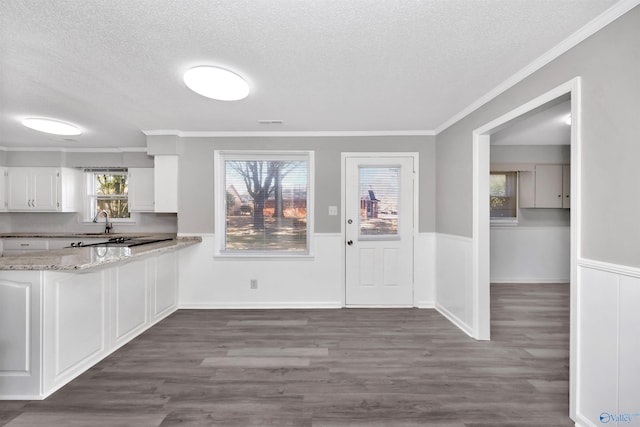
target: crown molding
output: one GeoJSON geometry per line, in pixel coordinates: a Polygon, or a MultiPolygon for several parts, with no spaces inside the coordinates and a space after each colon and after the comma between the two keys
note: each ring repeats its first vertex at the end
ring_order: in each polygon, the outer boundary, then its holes
{"type": "Polygon", "coordinates": [[[603,28],[635,7],[640,4],[640,0],[621,0],[554,47],[522,69],[507,79],[480,98],[455,115],[438,126],[434,131],[436,135],[440,133],[489,102],[563,54],[603,28]]]}
{"type": "Polygon", "coordinates": [[[147,152],[147,147],[114,147],[108,148],[78,147],[74,148],[58,147],[12,147],[0,146],[0,151],[15,152],[53,152],[76,153],[81,153],[85,152],[90,153],[114,153],[137,152],[147,152]]]}
{"type": "Polygon", "coordinates": [[[215,137],[213,138],[256,137],[342,137],[373,136],[435,136],[434,130],[406,130],[384,131],[279,131],[191,131],[169,130],[143,130],[143,133],[148,136],[176,136],[184,138],[215,137]]]}

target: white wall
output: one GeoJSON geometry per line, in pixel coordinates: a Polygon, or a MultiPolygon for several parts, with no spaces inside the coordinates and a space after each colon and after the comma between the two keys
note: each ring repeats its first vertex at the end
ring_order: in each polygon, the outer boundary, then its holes
{"type": "Polygon", "coordinates": [[[564,226],[536,227],[508,227],[492,227],[490,235],[490,279],[492,283],[538,283],[549,282],[556,283],[560,282],[565,283],[570,281],[570,227],[564,226]]]}

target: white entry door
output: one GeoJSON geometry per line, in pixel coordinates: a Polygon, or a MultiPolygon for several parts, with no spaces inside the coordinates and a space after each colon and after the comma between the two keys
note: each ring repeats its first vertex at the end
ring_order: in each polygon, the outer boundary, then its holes
{"type": "Polygon", "coordinates": [[[347,306],[413,306],[413,274],[414,172],[413,157],[350,157],[345,157],[345,268],[346,280],[345,301],[347,306]]]}

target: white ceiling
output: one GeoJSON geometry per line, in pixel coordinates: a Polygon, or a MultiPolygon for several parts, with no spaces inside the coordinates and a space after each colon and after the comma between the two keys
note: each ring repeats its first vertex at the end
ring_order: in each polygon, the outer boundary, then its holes
{"type": "Polygon", "coordinates": [[[498,132],[491,135],[490,141],[492,145],[570,145],[571,126],[567,125],[566,120],[571,112],[571,102],[569,98],[559,103],[552,103],[541,108],[535,110],[530,113],[520,117],[498,132]]]}
{"type": "Polygon", "coordinates": [[[144,147],[144,130],[243,132],[276,131],[427,131],[435,129],[582,27],[617,2],[613,0],[303,0],[112,0],[103,2],[79,0],[3,0],[0,16],[0,147],[144,147]],[[190,92],[182,81],[182,72],[197,64],[219,65],[243,75],[252,88],[248,98],[234,102],[214,101],[190,92]],[[74,140],[48,136],[22,127],[18,121],[27,116],[42,116],[75,123],[85,132],[74,140]],[[258,125],[262,119],[284,119],[283,125],[258,125]]]}

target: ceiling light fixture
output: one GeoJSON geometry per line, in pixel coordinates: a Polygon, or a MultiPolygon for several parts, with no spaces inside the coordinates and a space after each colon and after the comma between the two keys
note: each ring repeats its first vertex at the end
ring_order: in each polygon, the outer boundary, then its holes
{"type": "Polygon", "coordinates": [[[187,87],[200,95],[217,100],[230,101],[241,100],[248,96],[249,92],[249,87],[246,81],[242,77],[235,73],[222,68],[211,66],[196,66],[186,71],[184,75],[184,81],[187,87]]]}
{"type": "Polygon", "coordinates": [[[58,135],[71,136],[79,135],[83,132],[77,126],[57,120],[42,118],[28,118],[21,121],[22,125],[31,129],[41,132],[58,135]]]}
{"type": "Polygon", "coordinates": [[[565,120],[565,123],[570,126],[572,122],[571,114],[570,116],[569,114],[565,120]]]}

